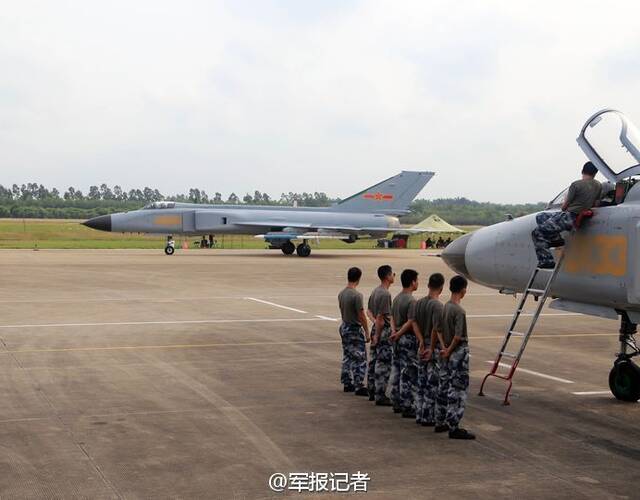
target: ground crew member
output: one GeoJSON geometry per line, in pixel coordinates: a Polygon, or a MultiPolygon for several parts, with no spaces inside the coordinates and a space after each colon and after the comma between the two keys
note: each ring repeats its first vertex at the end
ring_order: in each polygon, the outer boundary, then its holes
{"type": "Polygon", "coordinates": [[[415,418],[414,402],[417,380],[417,360],[418,342],[413,330],[413,323],[415,304],[413,293],[418,287],[418,273],[412,269],[407,269],[402,272],[401,277],[403,289],[394,299],[392,305],[392,326],[396,332],[389,338],[394,345],[392,369],[390,376],[390,397],[395,413],[402,413],[403,418],[415,418]]]}
{"type": "Polygon", "coordinates": [[[394,283],[395,276],[390,265],[383,265],[378,268],[377,273],[381,283],[378,287],[373,290],[368,301],[368,309],[374,321],[372,339],[372,343],[375,347],[375,361],[373,371],[369,366],[369,385],[373,377],[374,396],[376,405],[383,406],[392,406],[386,395],[387,386],[391,369],[392,353],[389,338],[392,333],[391,328],[391,296],[388,288],[394,283]]]}
{"type": "Polygon", "coordinates": [[[564,244],[561,235],[561,231],[569,231],[573,229],[576,219],[580,213],[597,205],[602,193],[602,187],[599,181],[594,179],[598,169],[590,162],[586,162],[582,170],[582,179],[573,182],[570,186],[560,212],[541,212],[536,217],[537,227],[531,232],[538,261],[538,267],[545,269],[551,269],[555,267],[554,259],[550,250],[550,246],[560,246],[564,244]]]}
{"type": "Polygon", "coordinates": [[[458,426],[463,416],[469,383],[469,352],[466,319],[466,313],[460,304],[466,293],[468,284],[464,276],[456,275],[450,281],[451,299],[444,305],[443,316],[443,342],[446,347],[441,352],[441,357],[446,365],[444,383],[440,384],[438,394],[439,404],[446,402],[446,416],[444,425],[438,422],[435,429],[437,433],[448,430],[450,439],[475,439],[475,435],[458,426]]]}
{"type": "Polygon", "coordinates": [[[363,272],[358,267],[352,267],[347,272],[348,284],[338,295],[338,300],[342,321],[339,331],[341,337],[343,354],[342,358],[341,381],[344,387],[344,392],[354,392],[358,396],[368,396],[368,390],[363,386],[365,377],[367,365],[365,346],[370,340],[367,320],[364,311],[362,294],[356,290],[363,272]]]}
{"type": "MultiPolygon", "coordinates": [[[[418,300],[415,309],[414,328],[416,335],[420,333],[424,343],[419,347],[418,384],[416,399],[416,424],[433,427],[435,423],[436,397],[438,389],[440,364],[440,351],[443,327],[442,316],[444,307],[439,298],[442,292],[445,281],[444,276],[439,273],[434,273],[429,277],[428,288],[428,295],[418,300]]],[[[445,416],[442,416],[443,424],[445,416]]]]}

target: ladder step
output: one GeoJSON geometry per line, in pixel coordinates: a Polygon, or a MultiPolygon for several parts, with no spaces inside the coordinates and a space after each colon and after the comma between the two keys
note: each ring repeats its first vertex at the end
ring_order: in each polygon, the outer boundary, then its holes
{"type": "Polygon", "coordinates": [[[499,354],[502,355],[500,356],[507,357],[515,359],[517,358],[517,354],[515,354],[505,351],[503,351],[499,354]]]}
{"type": "Polygon", "coordinates": [[[530,288],[526,290],[527,293],[543,295],[545,292],[545,290],[541,289],[530,288]]]}
{"type": "Polygon", "coordinates": [[[555,266],[554,268],[542,268],[536,267],[537,271],[542,272],[552,272],[555,270],[555,266]]]}
{"type": "Polygon", "coordinates": [[[509,331],[510,335],[518,337],[523,337],[527,334],[521,332],[513,331],[509,331]]]}

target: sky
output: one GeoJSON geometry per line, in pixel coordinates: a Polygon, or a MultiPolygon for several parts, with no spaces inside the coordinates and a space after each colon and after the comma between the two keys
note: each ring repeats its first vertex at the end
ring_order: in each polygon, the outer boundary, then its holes
{"type": "Polygon", "coordinates": [[[69,185],[86,191],[90,185],[117,184],[126,189],[149,186],[165,193],[182,193],[193,187],[241,196],[256,189],[278,197],[283,192],[321,191],[342,198],[404,170],[430,170],[437,173],[419,197],[462,197],[499,203],[548,201],[577,176],[585,158],[574,140],[589,115],[606,106],[620,109],[640,124],[640,37],[637,29],[639,2],[563,1],[355,1],[349,0],[119,1],[0,1],[0,184],[35,182],[65,190],[69,185]]]}

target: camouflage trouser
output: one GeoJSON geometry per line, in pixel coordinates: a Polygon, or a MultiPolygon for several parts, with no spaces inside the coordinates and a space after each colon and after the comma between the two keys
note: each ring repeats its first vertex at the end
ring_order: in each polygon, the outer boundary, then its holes
{"type": "Polygon", "coordinates": [[[397,341],[392,344],[392,359],[388,385],[388,395],[394,407],[400,407],[400,375],[402,367],[401,354],[398,341],[397,341]]]}
{"type": "MultiPolygon", "coordinates": [[[[438,389],[439,380],[440,358],[439,351],[435,350],[431,358],[427,360],[420,360],[418,370],[418,386],[416,396],[416,421],[420,423],[427,422],[435,422],[435,416],[436,400],[438,389]]],[[[442,420],[443,422],[446,415],[443,415],[442,420]]]]}
{"type": "Polygon", "coordinates": [[[369,345],[369,359],[367,371],[367,387],[370,394],[375,394],[375,370],[377,354],[377,350],[375,345],[373,345],[373,341],[375,330],[375,325],[373,325],[371,331],[371,337],[372,341],[369,345]]]}
{"type": "Polygon", "coordinates": [[[469,350],[467,345],[456,347],[456,350],[450,355],[448,363],[448,370],[449,374],[447,400],[446,422],[451,430],[457,429],[460,421],[463,417],[469,384],[469,350]]]}
{"type": "Polygon", "coordinates": [[[342,348],[343,352],[341,372],[341,381],[343,385],[352,385],[356,387],[363,386],[366,370],[366,362],[365,339],[362,327],[359,325],[349,325],[342,323],[339,330],[342,342],[342,348]]]}
{"type": "Polygon", "coordinates": [[[398,344],[400,355],[400,386],[399,395],[400,407],[404,410],[411,410],[415,409],[415,402],[417,390],[418,362],[418,355],[417,351],[418,347],[417,339],[414,334],[410,333],[404,335],[399,339],[398,344]]]}
{"type": "Polygon", "coordinates": [[[532,237],[539,264],[545,264],[554,263],[553,255],[550,250],[550,243],[560,238],[563,231],[569,231],[573,229],[576,215],[570,212],[541,212],[536,216],[537,228],[532,231],[532,237]]]}
{"type": "Polygon", "coordinates": [[[449,360],[442,357],[438,354],[436,366],[438,382],[436,394],[434,413],[434,420],[436,425],[444,425],[446,420],[448,401],[448,393],[450,377],[449,368],[449,360]]]}
{"type": "Polygon", "coordinates": [[[392,358],[392,347],[389,341],[390,330],[390,326],[386,325],[385,326],[376,347],[376,356],[374,378],[375,376],[375,397],[376,401],[380,401],[385,398],[391,370],[392,358]]]}

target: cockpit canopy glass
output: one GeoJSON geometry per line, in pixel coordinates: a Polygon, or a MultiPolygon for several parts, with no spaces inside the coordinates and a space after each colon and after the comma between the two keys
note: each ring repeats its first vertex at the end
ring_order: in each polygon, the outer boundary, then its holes
{"type": "Polygon", "coordinates": [[[143,209],[145,210],[158,209],[162,209],[175,208],[175,202],[165,201],[157,201],[159,202],[154,202],[145,206],[143,209]]]}
{"type": "Polygon", "coordinates": [[[584,126],[578,139],[579,144],[590,159],[605,177],[614,182],[626,177],[640,174],[640,133],[633,123],[629,121],[625,115],[616,110],[603,110],[590,118],[584,126]]]}

